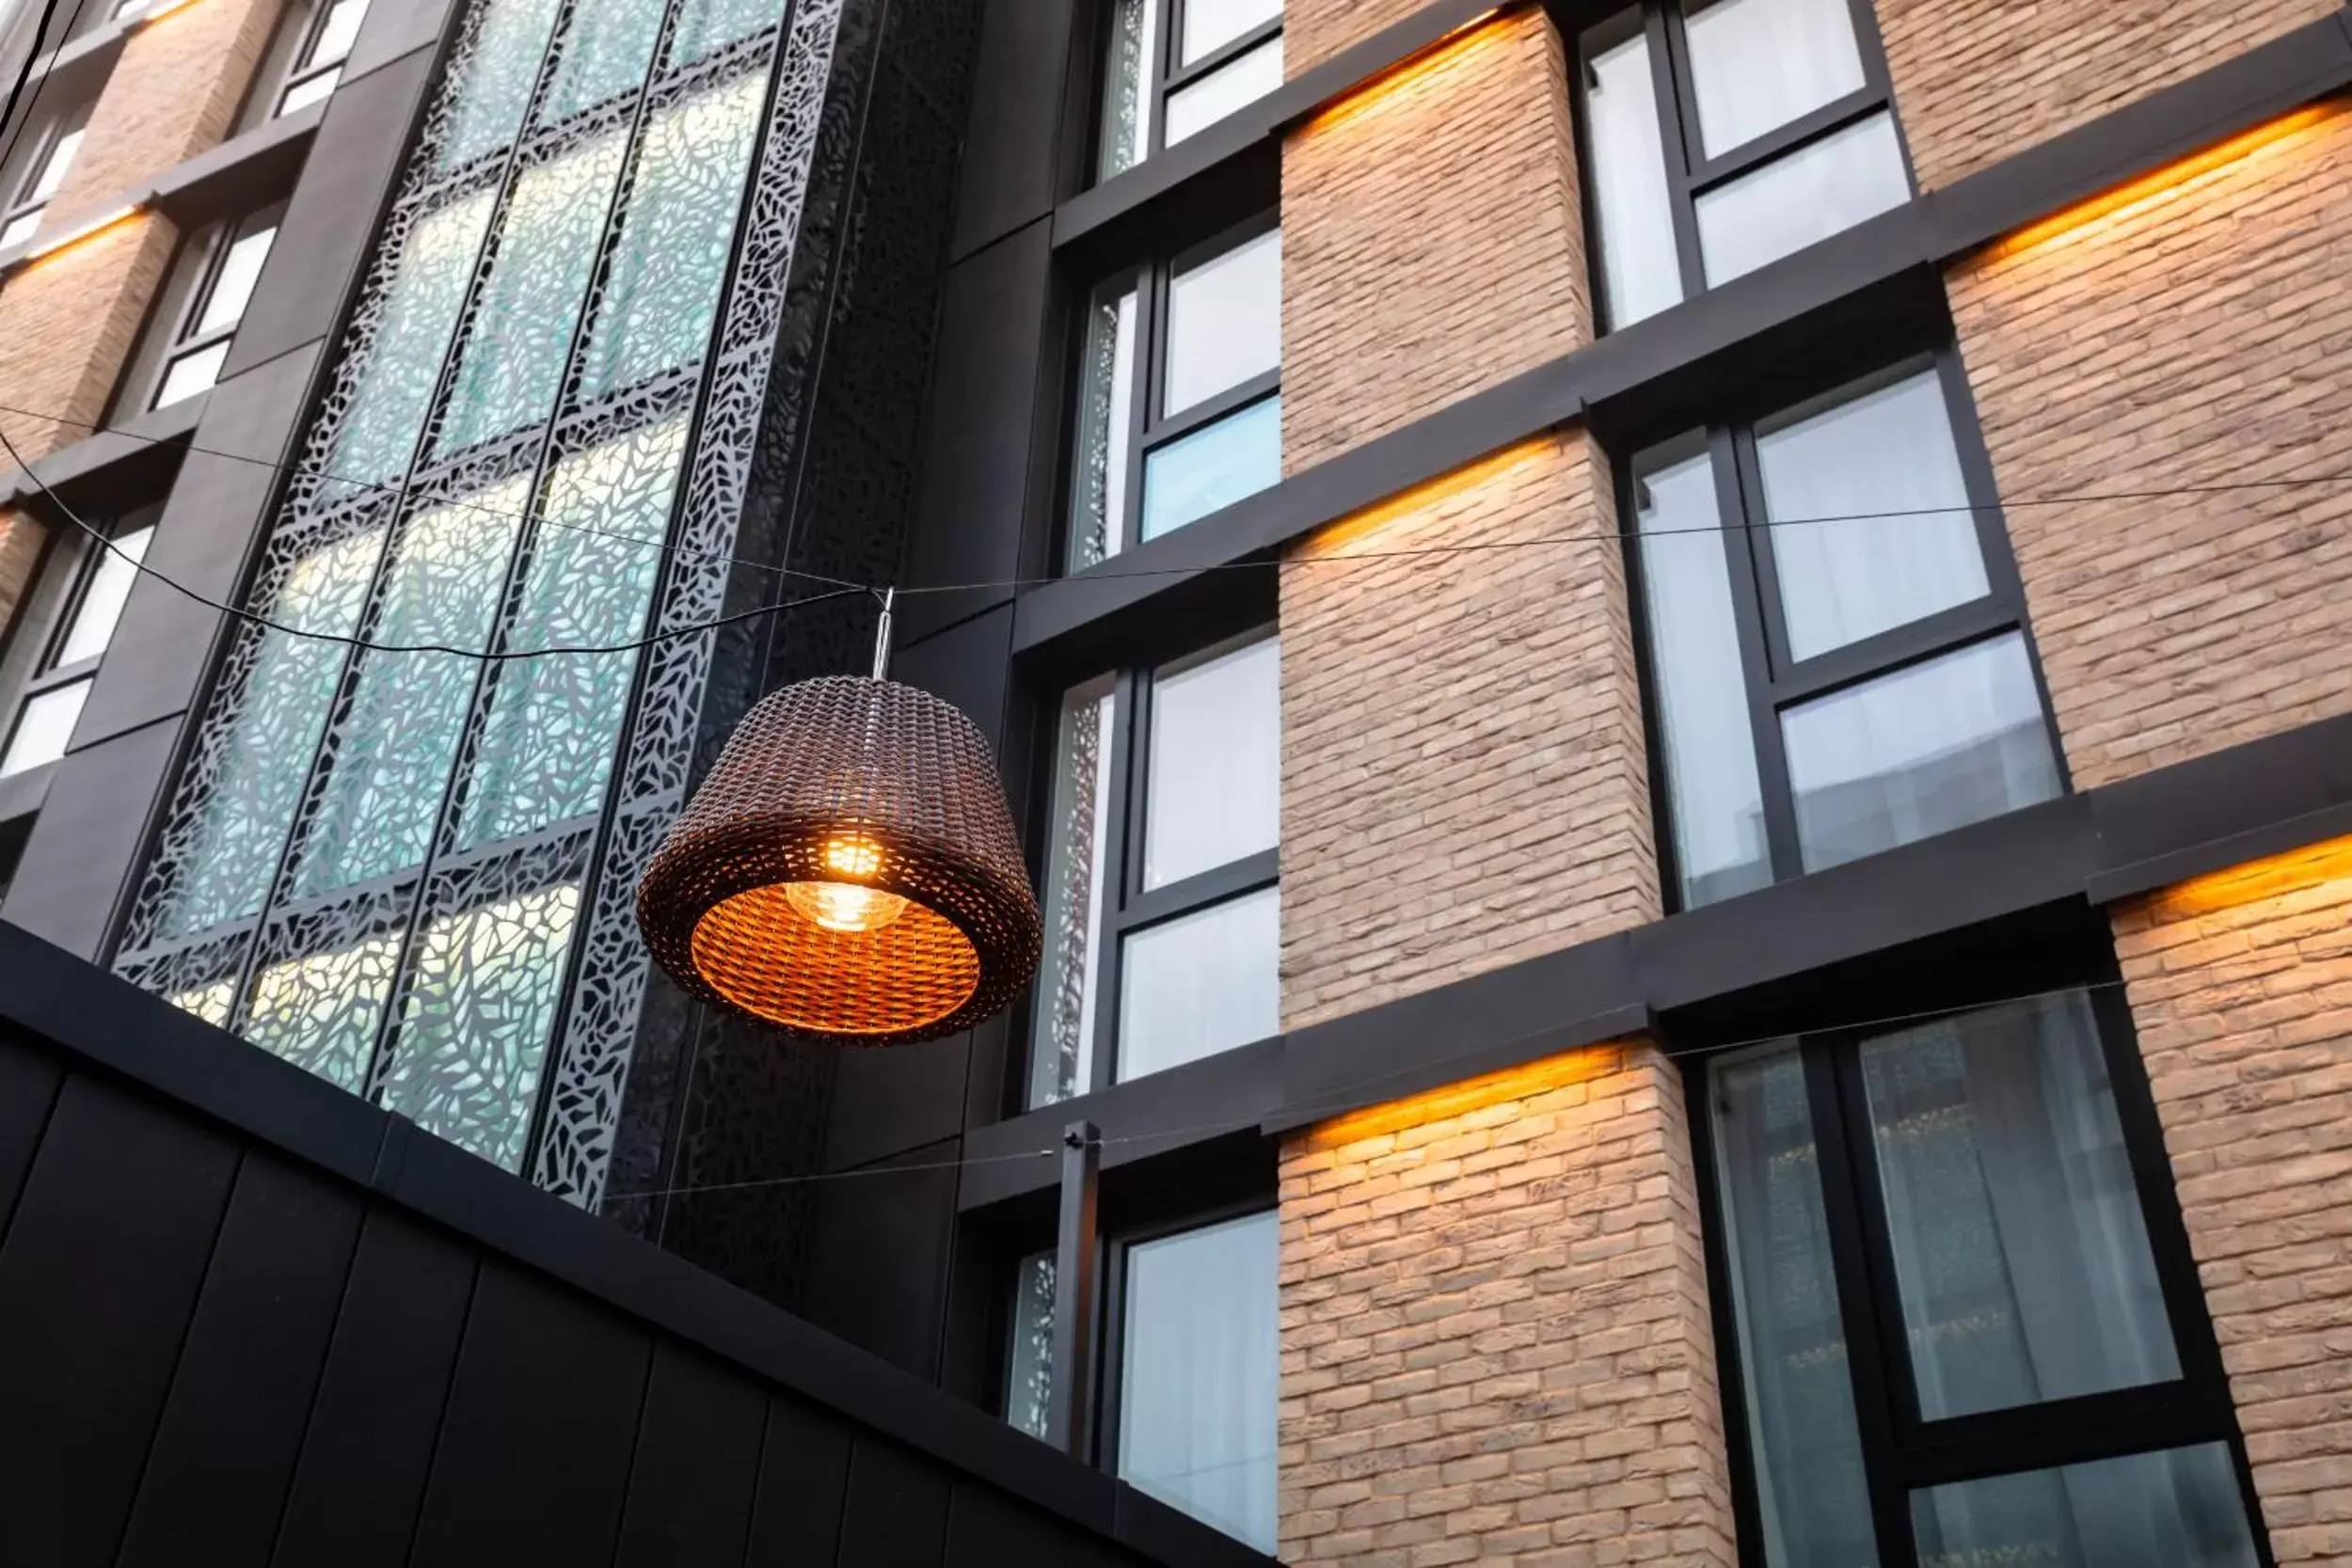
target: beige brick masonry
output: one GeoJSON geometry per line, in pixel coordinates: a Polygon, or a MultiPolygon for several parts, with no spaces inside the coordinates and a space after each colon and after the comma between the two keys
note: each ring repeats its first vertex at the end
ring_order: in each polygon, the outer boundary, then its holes
{"type": "Polygon", "coordinates": [[[1899,112],[1921,188],[1940,187],[2173,83],[2186,79],[2258,44],[2338,9],[2337,0],[1878,0],[1878,16],[1899,112]]]}
{"type": "Polygon", "coordinates": [[[1734,1535],[1693,1173],[1678,1070],[1650,1043],[1636,1041],[1591,1049],[1326,1125],[1284,1148],[1280,1178],[1280,1552],[1284,1561],[1396,1565],[1502,1562],[1570,1568],[1607,1563],[1732,1564],[1734,1535]]]}
{"type": "Polygon", "coordinates": [[[2352,1561],[2352,840],[2341,840],[2174,888],[2114,912],[2118,947],[2184,1214],[2233,1391],[2275,1557],[2281,1564],[2352,1561]]]}
{"type": "Polygon", "coordinates": [[[1410,15],[1430,0],[1286,0],[1283,10],[1285,76],[1294,77],[1347,47],[1410,15]]]}
{"type": "Polygon", "coordinates": [[[1589,341],[1592,335],[1566,80],[1560,39],[1539,7],[1500,18],[1328,110],[1286,141],[1283,151],[1283,453],[1285,472],[1295,472],[1589,341]]]}
{"type": "Polygon", "coordinates": [[[1954,320],[2027,594],[2035,636],[2076,786],[2091,786],[2352,709],[2352,642],[2344,607],[2352,595],[2352,489],[2341,482],[2352,398],[2352,117],[2339,105],[2296,116],[2129,193],[2120,209],[2074,214],[1956,268],[1947,277],[1954,320]]]}
{"type": "Polygon", "coordinates": [[[1283,1022],[1295,1028],[1645,922],[1661,912],[1635,662],[1608,461],[1581,428],[1539,438],[1333,528],[1301,545],[1281,575],[1283,758],[1283,1022]],[[1416,555],[1434,546],[1530,546],[1416,555]]]}

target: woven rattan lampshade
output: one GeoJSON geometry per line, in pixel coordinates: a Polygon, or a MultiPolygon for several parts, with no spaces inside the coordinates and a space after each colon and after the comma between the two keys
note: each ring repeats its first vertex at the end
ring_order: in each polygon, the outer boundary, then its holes
{"type": "Polygon", "coordinates": [[[638,921],[656,959],[687,990],[803,1037],[863,1044],[902,1043],[945,1037],[1000,1011],[1035,974],[1042,927],[990,752],[978,730],[951,704],[890,680],[841,676],[807,680],[767,696],[747,717],[651,862],[638,888],[638,921]]]}

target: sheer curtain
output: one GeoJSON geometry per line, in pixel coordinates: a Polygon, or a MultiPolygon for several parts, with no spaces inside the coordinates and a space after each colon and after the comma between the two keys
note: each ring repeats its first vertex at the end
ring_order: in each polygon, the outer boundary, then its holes
{"type": "Polygon", "coordinates": [[[1157,672],[1152,684],[1143,882],[1146,888],[1161,887],[1269,848],[1279,844],[1280,747],[1279,641],[1266,637],[1214,657],[1157,672]]]}
{"type": "Polygon", "coordinates": [[[2094,1022],[2086,998],[2077,993],[1966,1014],[1872,1040],[1860,1053],[1869,1117],[1921,1415],[1928,1420],[2171,1380],[2181,1372],[2094,1022]]]}
{"type": "Polygon", "coordinates": [[[1913,1494],[1913,1528],[1923,1563],[2031,1563],[2040,1568],[2253,1568],[2258,1560],[2230,1453],[2222,1444],[2210,1444],[1960,1483],[1913,1494]]]}
{"type": "Polygon", "coordinates": [[[1120,1004],[1118,1066],[1122,1082],[1272,1036],[1279,1028],[1279,889],[1269,887],[1145,928],[1125,939],[1120,1004]]]}
{"type": "Polygon", "coordinates": [[[1621,328],[1680,301],[1682,293],[1650,50],[1636,15],[1634,36],[1621,43],[1596,51],[1588,44],[1585,103],[1590,148],[1587,162],[1596,195],[1609,328],[1621,328]]]}
{"type": "Polygon", "coordinates": [[[1717,4],[1685,7],[1685,32],[1697,103],[1704,156],[1716,157],[1866,85],[1847,0],[1718,0],[1717,4]]]}
{"type": "Polygon", "coordinates": [[[1271,1211],[1132,1246],[1127,1255],[1117,1472],[1135,1486],[1270,1554],[1276,1545],[1276,1436],[1279,1364],[1277,1299],[1278,1220],[1271,1211]]]}

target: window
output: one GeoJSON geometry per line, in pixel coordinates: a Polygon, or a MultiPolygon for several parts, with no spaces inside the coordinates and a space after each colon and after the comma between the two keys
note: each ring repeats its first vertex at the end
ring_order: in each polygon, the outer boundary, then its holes
{"type": "Polygon", "coordinates": [[[1163,264],[1146,265],[1098,288],[1088,309],[1079,382],[1067,566],[1073,571],[1174,531],[1277,483],[1280,476],[1280,237],[1279,229],[1263,219],[1163,264]]]}
{"type": "Polygon", "coordinates": [[[1911,362],[1757,421],[1698,432],[1636,456],[1630,506],[1654,720],[1679,905],[1689,908],[1932,835],[2058,795],[2064,785],[2023,622],[2023,599],[1979,451],[1962,448],[1959,431],[1975,436],[1956,360],[1947,353],[1911,362]]]}
{"type": "Polygon", "coordinates": [[[38,230],[47,205],[61,186],[84,139],[90,106],[86,103],[51,120],[32,141],[29,153],[11,173],[8,208],[0,215],[0,251],[29,242],[38,230]]]}
{"type": "Polygon", "coordinates": [[[1621,327],[1829,236],[1909,199],[1913,187],[1891,105],[1889,82],[1867,0],[1646,0],[1583,34],[1581,103],[1595,221],[1599,236],[1599,290],[1607,326],[1621,327]]]}
{"type": "Polygon", "coordinates": [[[1279,1027],[1279,642],[1262,633],[1151,671],[1129,672],[1074,688],[1063,700],[1056,743],[1045,872],[1047,951],[1034,993],[1029,1103],[1037,1106],[1270,1037],[1279,1027]]]}
{"type": "Polygon", "coordinates": [[[1736,1334],[1729,1343],[1753,1483],[1742,1526],[1770,1565],[2041,1562],[2093,1568],[2251,1568],[2257,1560],[2228,1393],[2170,1191],[2153,1114],[2120,1008],[2075,990],[1961,1013],[1888,1033],[1821,1037],[1717,1060],[1708,1069],[1717,1277],[1727,1282],[1736,1334]]]}
{"type": "Polygon", "coordinates": [[[167,287],[158,320],[168,324],[169,336],[150,372],[154,389],[145,407],[163,407],[209,389],[215,383],[268,255],[282,211],[280,204],[234,221],[222,221],[199,231],[183,250],[178,274],[167,287]]]}
{"type": "Polygon", "coordinates": [[[272,112],[280,117],[327,98],[339,84],[343,66],[367,12],[369,0],[319,0],[302,12],[298,41],[272,112]]]}
{"type": "MultiPolygon", "coordinates": [[[[1107,1246],[1104,1274],[1112,1290],[1103,1316],[1113,1337],[1103,1352],[1104,1379],[1095,1448],[1101,1463],[1133,1486],[1264,1552],[1275,1550],[1277,1393],[1279,1369],[1278,1299],[1279,1225],[1275,1210],[1259,1209],[1212,1223],[1129,1233],[1107,1246]]],[[[1016,1269],[1006,1357],[1006,1419],[1042,1438],[1049,1420],[1055,1263],[1050,1252],[1025,1258],[1016,1269]]]]}
{"type": "Polygon", "coordinates": [[[53,630],[17,700],[4,749],[0,749],[0,779],[52,764],[64,755],[96,674],[98,665],[110,641],[153,533],[151,517],[144,515],[114,532],[111,551],[88,540],[65,567],[68,588],[53,630]]]}
{"type": "Polygon", "coordinates": [[[1103,65],[1104,87],[1097,146],[1097,179],[1109,179],[1200,132],[1282,85],[1281,0],[1109,0],[1103,65]]]}

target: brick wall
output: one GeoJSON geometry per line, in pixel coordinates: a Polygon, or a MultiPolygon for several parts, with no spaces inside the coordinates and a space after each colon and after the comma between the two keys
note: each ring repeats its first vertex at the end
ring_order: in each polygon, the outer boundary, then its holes
{"type": "Polygon", "coordinates": [[[1294,1028],[1655,919],[1661,911],[1636,673],[1608,460],[1588,434],[1573,429],[1530,442],[1305,541],[1281,575],[1283,754],[1283,1023],[1294,1028]],[[1535,538],[1556,544],[1444,554],[1402,554],[1438,546],[1504,546],[1535,538]]]}
{"type": "Polygon", "coordinates": [[[1877,0],[1880,25],[1903,126],[1922,188],[1941,187],[2012,153],[2208,69],[2283,32],[2338,10],[2337,0],[1877,0]]]}
{"type": "Polygon", "coordinates": [[[1287,0],[1283,8],[1285,76],[1294,77],[1336,53],[1412,14],[1429,0],[1287,0]]]}
{"type": "Polygon", "coordinates": [[[2188,884],[2116,911],[2113,927],[2185,1221],[2238,1412],[2275,1556],[2281,1564],[2352,1560],[2352,839],[2340,841],[2188,884]]]}
{"type": "Polygon", "coordinates": [[[1954,319],[2029,601],[2035,634],[2076,786],[2090,786],[2352,709],[2352,648],[2344,606],[2352,594],[2352,490],[2341,479],[2352,408],[2352,114],[2319,109],[2233,147],[2237,154],[2169,185],[2153,184],[2118,210],[1992,251],[1947,276],[1954,319]],[[2147,495],[2203,485],[2207,493],[2147,495]]]}
{"type": "Polygon", "coordinates": [[[1460,1562],[1732,1564],[1734,1536],[1692,1166],[1678,1071],[1653,1045],[1638,1042],[1598,1048],[1451,1089],[1422,1115],[1413,1103],[1326,1125],[1284,1148],[1280,1175],[1280,1552],[1285,1561],[1441,1564],[1460,1562]]]}
{"type": "Polygon", "coordinates": [[[1319,117],[1287,140],[1283,151],[1283,457],[1292,473],[1589,341],[1592,335],[1566,80],[1560,39],[1539,7],[1495,21],[1319,117]]]}

